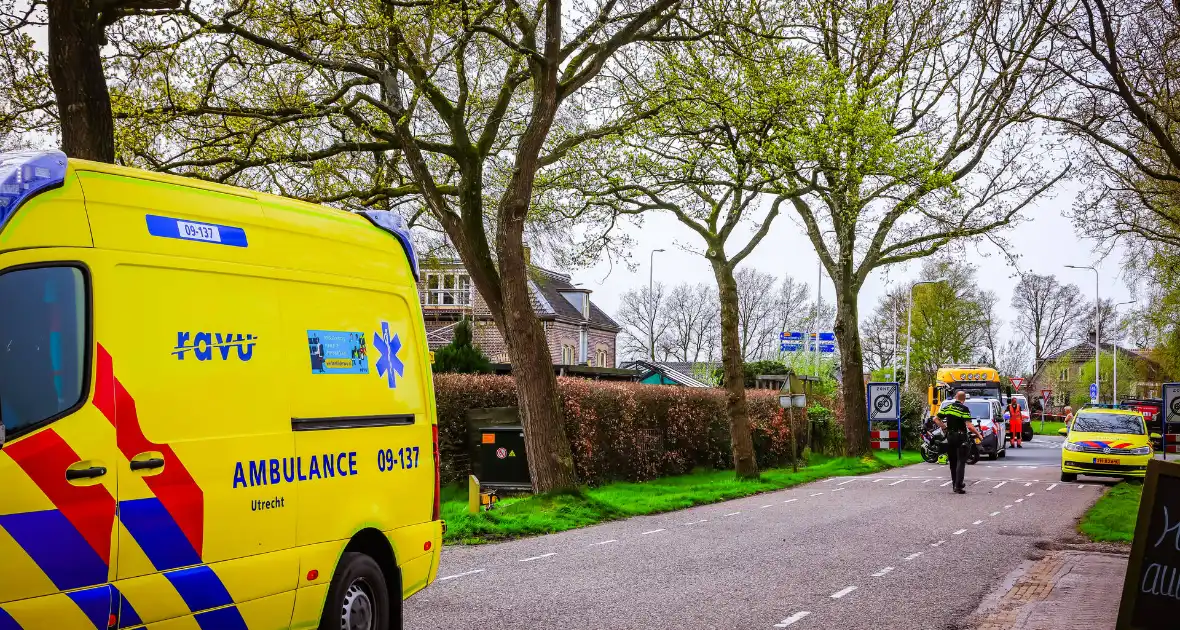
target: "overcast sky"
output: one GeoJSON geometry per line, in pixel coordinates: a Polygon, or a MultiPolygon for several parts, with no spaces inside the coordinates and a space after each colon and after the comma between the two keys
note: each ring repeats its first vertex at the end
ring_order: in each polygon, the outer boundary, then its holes
{"type": "MultiPolygon", "coordinates": [[[[1094,272],[1065,268],[1065,264],[1098,266],[1102,298],[1113,298],[1116,303],[1133,299],[1121,272],[1122,248],[1118,246],[1102,260],[1094,242],[1077,236],[1070,218],[1064,217],[1081,185],[1068,182],[1026,213],[1027,220],[1006,233],[1019,258],[1020,271],[1056,275],[1060,281],[1077,284],[1088,301],[1094,299],[1094,272]]],[[[617,312],[622,293],[648,283],[650,251],[662,248],[667,251],[655,254],[654,279],[670,284],[685,282],[705,282],[715,287],[711,268],[703,257],[685,249],[699,250],[699,237],[668,213],[649,214],[641,229],[628,229],[636,244],[630,256],[636,265],[634,273],[623,265],[601,261],[594,267],[573,272],[574,281],[593,291],[592,300],[612,315],[617,312]]],[[[786,210],[776,220],[766,238],[743,264],[780,277],[785,273],[808,282],[814,298],[818,258],[796,215],[786,210]]],[[[1014,335],[1015,311],[1009,306],[1017,270],[996,246],[986,240],[968,249],[967,257],[978,264],[980,287],[1001,294],[1004,340],[1014,335]]],[[[872,313],[886,288],[886,270],[876,270],[861,291],[859,308],[862,319],[872,313]]],[[[888,283],[906,283],[917,276],[921,262],[916,261],[888,268],[888,283]]],[[[825,273],[822,291],[826,300],[832,300],[833,287],[825,273]]],[[[734,252],[746,241],[735,234],[727,251],[734,252]]],[[[1119,308],[1124,313],[1130,306],[1119,308]]]]}

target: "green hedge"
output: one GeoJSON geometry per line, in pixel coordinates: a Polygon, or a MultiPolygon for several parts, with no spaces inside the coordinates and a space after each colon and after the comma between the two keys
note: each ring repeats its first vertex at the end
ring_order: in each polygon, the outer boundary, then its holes
{"type": "MultiPolygon", "coordinates": [[[[558,387],[579,480],[592,486],[614,480],[639,481],[690,472],[693,468],[705,467],[721,469],[732,467],[725,389],[693,388],[558,378],[558,387]]],[[[469,409],[516,406],[516,393],[512,376],[434,374],[439,425],[443,481],[448,483],[464,480],[470,471],[466,414],[469,409]]],[[[777,404],[777,392],[770,390],[746,390],[756,455],[760,467],[782,466],[790,462],[790,432],[777,404]]],[[[812,407],[814,450],[829,450],[819,446],[842,431],[825,407],[812,407]]],[[[798,449],[805,447],[800,438],[798,449]]]]}

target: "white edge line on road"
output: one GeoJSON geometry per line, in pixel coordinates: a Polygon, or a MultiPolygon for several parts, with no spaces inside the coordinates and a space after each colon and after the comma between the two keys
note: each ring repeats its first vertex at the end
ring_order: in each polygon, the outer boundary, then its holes
{"type": "Polygon", "coordinates": [[[845,488],[837,488],[832,491],[833,492],[845,490],[845,488]]]}
{"type": "Polygon", "coordinates": [[[972,525],[979,525],[983,523],[983,521],[982,520],[978,520],[974,522],[973,521],[972,525]]]}
{"type": "Polygon", "coordinates": [[[989,516],[993,516],[993,517],[1000,514],[1000,511],[994,511],[996,512],[992,512],[989,516]]]}
{"type": "Polygon", "coordinates": [[[589,546],[595,546],[608,544],[618,542],[617,539],[613,539],[609,540],[593,543],[589,546]]]}
{"type": "Polygon", "coordinates": [[[845,596],[854,591],[859,587],[853,585],[840,590],[830,596],[830,598],[835,599],[839,599],[845,596]]]}
{"type": "Polygon", "coordinates": [[[819,496],[825,493],[821,492],[817,492],[819,493],[814,493],[808,496],[812,497],[819,496]]]}
{"type": "Polygon", "coordinates": [[[772,507],[772,504],[766,504],[768,505],[764,505],[760,506],[760,509],[764,509],[772,507]]]}
{"type": "Polygon", "coordinates": [[[742,512],[738,511],[736,511],[724,515],[722,516],[727,517],[737,515],[738,515],[742,512]]]}
{"type": "Polygon", "coordinates": [[[1046,490],[1047,491],[1049,491],[1056,487],[1057,487],[1058,484],[1056,483],[1051,484],[1046,490]]]}
{"type": "Polygon", "coordinates": [[[884,480],[884,478],[877,478],[879,479],[874,479],[872,483],[878,483],[884,480]]]}
{"type": "Polygon", "coordinates": [[[820,483],[827,483],[834,480],[834,478],[827,478],[829,479],[825,479],[820,483]]]}
{"type": "Polygon", "coordinates": [[[907,555],[903,560],[908,561],[915,559],[923,554],[923,552],[916,552],[912,554],[911,553],[908,557],[907,555]]]}
{"type": "Polygon", "coordinates": [[[894,481],[894,482],[889,484],[890,486],[897,485],[905,481],[903,478],[902,480],[894,481]]]}
{"type": "Polygon", "coordinates": [[[707,519],[701,519],[703,520],[694,521],[686,523],[684,525],[689,526],[701,523],[707,522],[707,519]]]}
{"type": "Polygon", "coordinates": [[[923,484],[928,483],[931,481],[933,481],[933,479],[925,479],[927,480],[923,481],[923,484]]]}
{"type": "Polygon", "coordinates": [[[537,560],[552,556],[557,555],[556,552],[552,552],[544,554],[538,556],[527,558],[519,560],[519,562],[528,562],[537,560]]]}
{"type": "Polygon", "coordinates": [[[953,531],[953,535],[960,535],[966,532],[968,530],[964,529],[961,529],[954,532],[953,531]]]}
{"type": "Polygon", "coordinates": [[[450,580],[469,575],[480,573],[485,571],[485,569],[478,569],[458,574],[439,578],[435,581],[445,581],[450,580]]]}
{"type": "Polygon", "coordinates": [[[842,482],[836,485],[842,486],[853,482],[857,480],[855,479],[849,479],[847,480],[842,482]]]}
{"type": "Polygon", "coordinates": [[[782,503],[790,503],[798,500],[796,499],[798,498],[793,498],[791,499],[786,500],[782,503]]]}
{"type": "Polygon", "coordinates": [[[1026,488],[1032,485],[1032,482],[1029,482],[1024,484],[1026,488]]]}
{"type": "Polygon", "coordinates": [[[641,533],[641,535],[647,535],[662,532],[666,530],[661,528],[662,529],[657,529],[644,532],[641,533]]]}
{"type": "Polygon", "coordinates": [[[785,628],[803,619],[811,614],[809,611],[800,611],[788,617],[781,622],[775,625],[776,628],[785,628]]]}
{"type": "Polygon", "coordinates": [[[885,567],[876,573],[872,574],[873,577],[881,577],[889,573],[893,570],[893,567],[885,567]]]}

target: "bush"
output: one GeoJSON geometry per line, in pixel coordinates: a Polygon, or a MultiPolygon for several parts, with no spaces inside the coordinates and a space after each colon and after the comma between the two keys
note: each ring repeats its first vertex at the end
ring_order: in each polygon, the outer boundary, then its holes
{"type": "MultiPolygon", "coordinates": [[[[692,388],[558,378],[558,389],[579,480],[594,486],[612,480],[640,481],[689,472],[698,467],[722,469],[733,467],[724,389],[692,388]]],[[[511,376],[435,374],[435,386],[444,482],[462,481],[470,471],[466,414],[469,409],[515,406],[517,397],[511,376]]],[[[777,392],[769,390],[747,390],[747,398],[756,457],[760,467],[782,466],[790,462],[790,429],[777,404],[777,392]]],[[[798,449],[806,447],[800,435],[798,449]]]]}
{"type": "Polygon", "coordinates": [[[434,364],[432,368],[435,373],[455,373],[486,374],[493,373],[493,368],[489,360],[482,350],[472,345],[472,335],[470,321],[465,318],[454,325],[452,342],[436,351],[434,364]]]}

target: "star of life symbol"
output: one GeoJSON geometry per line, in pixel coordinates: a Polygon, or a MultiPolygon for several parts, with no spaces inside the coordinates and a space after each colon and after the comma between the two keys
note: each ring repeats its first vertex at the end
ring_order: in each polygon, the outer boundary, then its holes
{"type": "Polygon", "coordinates": [[[389,389],[396,388],[395,371],[398,376],[404,376],[404,364],[397,355],[400,351],[402,344],[398,335],[394,334],[391,340],[388,322],[381,321],[381,333],[373,333],[373,345],[381,355],[376,364],[378,375],[387,377],[389,389]]]}

